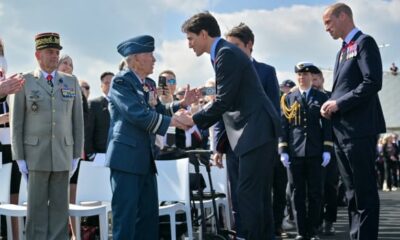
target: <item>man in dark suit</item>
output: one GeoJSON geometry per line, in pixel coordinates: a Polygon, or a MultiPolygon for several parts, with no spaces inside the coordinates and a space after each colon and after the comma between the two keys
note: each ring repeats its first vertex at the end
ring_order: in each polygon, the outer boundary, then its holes
{"type": "Polygon", "coordinates": [[[111,72],[105,72],[100,75],[102,96],[100,96],[94,99],[89,101],[89,122],[88,126],[89,130],[85,136],[85,140],[87,145],[87,154],[90,156],[97,153],[105,153],[107,148],[107,140],[108,132],[110,124],[110,114],[108,108],[108,94],[112,78],[115,75],[111,72]]]}
{"type": "Polygon", "coordinates": [[[206,52],[210,55],[216,75],[216,98],[214,102],[204,109],[193,115],[193,121],[190,125],[196,124],[200,128],[208,128],[223,119],[228,139],[233,152],[239,159],[239,175],[237,192],[238,204],[246,239],[270,239],[273,234],[265,229],[265,221],[270,221],[265,212],[272,212],[270,196],[274,158],[271,152],[276,151],[277,143],[277,138],[280,132],[280,122],[278,113],[270,99],[266,95],[251,61],[242,50],[220,38],[220,29],[216,20],[208,11],[194,15],[182,24],[182,30],[186,35],[190,47],[199,56],[206,52]]]}
{"type": "Polygon", "coordinates": [[[377,239],[379,222],[379,198],[375,176],[374,163],[375,165],[377,135],[386,131],[385,122],[378,94],[382,86],[382,64],[379,49],[375,41],[371,36],[364,34],[355,27],[350,7],[342,3],[337,3],[327,8],[323,15],[323,21],[326,29],[335,40],[339,38],[344,41],[343,46],[337,55],[334,71],[334,80],[331,98],[321,107],[321,114],[327,118],[332,119],[334,133],[335,149],[339,170],[347,189],[348,207],[351,239],[377,239]]]}
{"type": "MultiPolygon", "coordinates": [[[[240,23],[239,25],[229,30],[226,36],[227,41],[239,47],[252,61],[262,85],[264,91],[272,102],[277,111],[280,112],[279,97],[279,84],[276,75],[275,67],[256,61],[252,56],[254,41],[254,35],[251,29],[243,23],[240,23]]],[[[274,150],[275,157],[276,157],[274,166],[272,187],[273,187],[273,212],[272,216],[275,224],[275,233],[280,236],[282,234],[281,223],[283,218],[285,203],[285,188],[287,179],[286,178],[285,168],[280,164],[275,164],[278,160],[278,152],[274,150]]],[[[238,212],[237,193],[237,186],[239,174],[239,158],[235,156],[235,155],[227,142],[226,151],[228,173],[231,189],[232,204],[235,222],[235,229],[238,237],[244,237],[241,227],[240,213],[238,212]]],[[[215,128],[215,135],[220,136],[220,131],[225,131],[223,122],[216,127],[215,128]]],[[[221,166],[222,154],[217,152],[214,157],[217,166],[221,166]]],[[[269,225],[265,227],[271,227],[270,221],[268,221],[269,225]]]]}
{"type": "Polygon", "coordinates": [[[332,137],[332,130],[330,121],[324,118],[320,114],[320,109],[323,103],[327,100],[327,96],[323,93],[315,89],[311,88],[312,73],[316,68],[312,63],[300,62],[295,67],[299,88],[283,96],[282,105],[282,109],[283,135],[279,142],[279,150],[281,154],[281,160],[284,166],[289,169],[293,180],[293,198],[298,236],[294,239],[299,240],[308,239],[315,240],[319,239],[316,232],[319,222],[322,192],[322,184],[324,168],[329,164],[331,156],[330,152],[333,146],[332,137]]]}

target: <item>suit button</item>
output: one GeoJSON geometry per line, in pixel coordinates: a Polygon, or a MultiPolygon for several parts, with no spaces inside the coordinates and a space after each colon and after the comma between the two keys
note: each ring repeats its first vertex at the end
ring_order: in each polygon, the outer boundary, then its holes
{"type": "Polygon", "coordinates": [[[55,97],[52,97],[52,100],[55,100],[55,97]]]}
{"type": "Polygon", "coordinates": [[[304,128],[307,128],[307,125],[304,125],[304,128]]]}
{"type": "Polygon", "coordinates": [[[307,133],[304,133],[304,136],[307,136],[307,133]]]}
{"type": "Polygon", "coordinates": [[[54,108],[53,111],[54,114],[56,112],[54,108]]]}
{"type": "Polygon", "coordinates": [[[54,127],[56,124],[55,122],[52,123],[54,127]]]}
{"type": "Polygon", "coordinates": [[[55,138],[55,135],[52,135],[52,138],[55,138]]]}
{"type": "Polygon", "coordinates": [[[304,121],[305,122],[308,120],[305,118],[304,121]]]}

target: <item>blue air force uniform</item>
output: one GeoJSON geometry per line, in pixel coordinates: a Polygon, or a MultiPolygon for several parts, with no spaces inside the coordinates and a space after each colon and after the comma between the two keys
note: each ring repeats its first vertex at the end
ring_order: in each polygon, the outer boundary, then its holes
{"type": "MultiPolygon", "coordinates": [[[[323,161],[323,153],[327,152],[331,152],[333,144],[331,123],[320,115],[320,109],[322,105],[327,99],[326,94],[312,88],[305,91],[298,89],[283,96],[281,101],[283,114],[282,121],[283,131],[283,135],[280,139],[279,146],[280,153],[285,153],[289,155],[290,165],[289,169],[293,179],[294,192],[293,199],[296,212],[296,218],[298,234],[304,237],[312,237],[316,235],[315,229],[318,225],[322,194],[322,187],[323,173],[324,169],[321,165],[323,161]]],[[[296,72],[310,72],[314,65],[309,65],[305,64],[300,66],[296,65],[296,72]]]]}
{"type": "MultiPolygon", "coordinates": [[[[112,200],[113,222],[113,239],[149,239],[154,240],[158,239],[158,202],[153,149],[154,145],[154,134],[164,135],[169,127],[172,113],[178,109],[178,104],[172,104],[166,107],[159,103],[153,109],[149,103],[149,90],[141,79],[131,70],[123,70],[113,78],[109,94],[109,106],[111,119],[109,135],[109,142],[106,157],[106,164],[111,170],[111,183],[113,194],[112,200]]],[[[140,36],[126,41],[118,45],[118,52],[125,57],[131,54],[149,52],[154,51],[154,39],[150,36],[140,36]]]]}

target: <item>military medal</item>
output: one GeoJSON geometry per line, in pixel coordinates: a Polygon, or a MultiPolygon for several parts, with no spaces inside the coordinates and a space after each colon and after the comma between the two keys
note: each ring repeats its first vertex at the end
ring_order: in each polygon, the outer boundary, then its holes
{"type": "Polygon", "coordinates": [[[76,94],[75,93],[74,88],[69,88],[68,85],[64,84],[64,85],[61,89],[61,93],[64,98],[74,98],[76,94]]]}
{"type": "Polygon", "coordinates": [[[145,85],[144,84],[143,89],[146,93],[149,92],[149,89],[147,85],[145,85]]]}
{"type": "Polygon", "coordinates": [[[346,50],[346,60],[350,59],[357,56],[357,44],[353,41],[351,41],[348,46],[346,50]]]}
{"type": "Polygon", "coordinates": [[[34,112],[37,112],[38,110],[38,106],[36,102],[33,102],[31,106],[31,110],[34,112]]]}

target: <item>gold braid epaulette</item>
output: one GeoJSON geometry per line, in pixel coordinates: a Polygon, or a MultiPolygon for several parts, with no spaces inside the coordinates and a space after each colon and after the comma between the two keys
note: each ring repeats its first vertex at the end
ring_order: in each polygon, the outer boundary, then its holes
{"type": "Polygon", "coordinates": [[[282,111],[284,115],[288,120],[290,122],[292,122],[294,119],[294,124],[297,125],[301,124],[300,123],[300,113],[299,108],[300,110],[300,105],[296,100],[289,108],[286,104],[285,97],[286,99],[287,94],[283,94],[283,95],[281,98],[280,104],[281,104],[282,111]]]}

